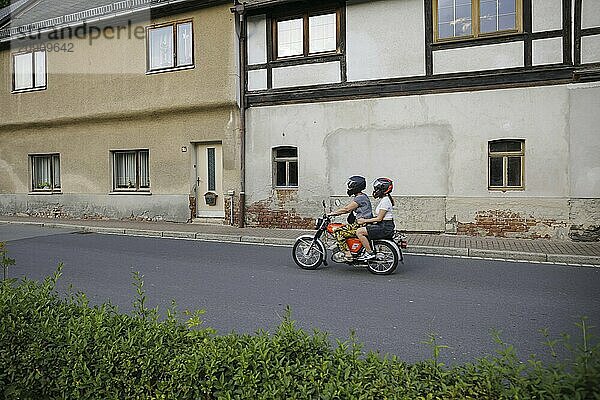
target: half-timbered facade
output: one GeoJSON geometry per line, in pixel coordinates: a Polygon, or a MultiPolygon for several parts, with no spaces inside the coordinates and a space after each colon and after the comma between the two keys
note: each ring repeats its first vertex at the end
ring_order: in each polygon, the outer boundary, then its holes
{"type": "Polygon", "coordinates": [[[243,10],[245,18],[244,62],[246,119],[246,219],[249,224],[271,226],[307,225],[320,209],[321,199],[344,199],[346,177],[357,173],[371,180],[383,175],[394,179],[397,199],[397,226],[410,230],[525,237],[567,238],[598,234],[600,216],[600,4],[595,0],[406,0],[306,2],[308,1],[247,1],[243,10]]]}

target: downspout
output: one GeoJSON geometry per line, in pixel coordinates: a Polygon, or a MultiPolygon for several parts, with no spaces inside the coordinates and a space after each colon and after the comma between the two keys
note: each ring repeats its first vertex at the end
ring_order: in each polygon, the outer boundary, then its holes
{"type": "Polygon", "coordinates": [[[240,189],[238,217],[238,226],[242,229],[245,225],[245,177],[246,167],[245,163],[246,131],[246,103],[245,99],[246,87],[246,31],[245,10],[244,3],[235,0],[232,10],[235,14],[237,18],[238,37],[239,73],[240,74],[239,83],[240,127],[240,189]]]}

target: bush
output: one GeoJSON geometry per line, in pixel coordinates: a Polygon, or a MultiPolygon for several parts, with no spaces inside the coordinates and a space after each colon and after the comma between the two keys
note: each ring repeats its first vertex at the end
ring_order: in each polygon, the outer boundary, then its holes
{"type": "MultiPolygon", "coordinates": [[[[584,338],[580,345],[572,347],[574,361],[567,365],[545,366],[533,360],[525,364],[519,362],[512,347],[499,342],[501,349],[497,357],[482,359],[475,363],[449,367],[439,363],[437,359],[441,347],[432,336],[429,342],[434,357],[426,362],[408,364],[393,357],[381,357],[372,353],[364,354],[361,347],[354,339],[332,346],[326,334],[316,331],[310,335],[295,327],[288,313],[274,334],[262,331],[253,335],[231,334],[218,337],[213,330],[201,326],[200,311],[189,316],[187,323],[181,323],[174,304],[161,321],[156,309],[146,309],[142,279],[136,275],[137,295],[133,315],[120,314],[110,303],[91,307],[83,293],[58,296],[54,287],[60,274],[60,266],[58,272],[43,282],[6,280],[0,286],[0,395],[8,399],[231,399],[592,399],[600,399],[600,359],[598,346],[589,346],[589,329],[584,318],[581,326],[584,338]]],[[[547,341],[552,350],[560,342],[570,343],[565,339],[547,341]]]]}

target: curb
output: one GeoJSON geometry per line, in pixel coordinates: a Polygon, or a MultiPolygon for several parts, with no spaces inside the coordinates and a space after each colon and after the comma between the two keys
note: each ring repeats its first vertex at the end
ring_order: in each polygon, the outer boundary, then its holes
{"type": "MultiPolygon", "coordinates": [[[[99,227],[49,222],[11,221],[0,221],[3,224],[14,224],[56,228],[79,229],[84,232],[104,234],[146,237],[197,240],[217,242],[283,246],[289,247],[293,246],[295,239],[223,234],[216,234],[196,232],[168,231],[163,231],[106,227],[99,227]]],[[[584,266],[600,267],[600,257],[579,255],[538,253],[480,249],[433,246],[419,246],[415,245],[410,247],[404,253],[408,255],[426,255],[483,259],[561,264],[584,266]]]]}

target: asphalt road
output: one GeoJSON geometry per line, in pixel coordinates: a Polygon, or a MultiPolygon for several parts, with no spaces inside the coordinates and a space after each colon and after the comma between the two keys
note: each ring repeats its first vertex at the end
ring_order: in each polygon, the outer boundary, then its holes
{"type": "Polygon", "coordinates": [[[0,241],[6,241],[9,255],[17,260],[9,276],[41,279],[54,272],[59,261],[64,263],[61,288],[73,287],[86,293],[94,304],[109,300],[124,312],[130,312],[135,294],[132,275],[135,270],[143,274],[149,305],[166,309],[174,298],[180,310],[206,309],[205,324],[224,334],[232,331],[250,333],[260,329],[275,330],[284,314],[286,305],[291,306],[293,318],[301,328],[327,331],[332,338],[347,340],[352,329],[366,350],[392,353],[409,362],[428,359],[432,352],[424,342],[432,332],[438,336],[438,343],[451,347],[442,351],[442,361],[449,363],[472,361],[481,356],[493,354],[497,347],[490,333],[492,329],[500,330],[502,339],[516,347],[523,361],[532,353],[551,359],[539,330],[547,327],[554,338],[563,332],[578,336],[577,316],[588,316],[592,325],[600,325],[600,268],[589,268],[406,255],[405,261],[392,276],[375,276],[364,270],[334,263],[314,271],[301,270],[294,265],[289,248],[279,247],[77,233],[73,231],[22,225],[0,225],[0,241]]]}

